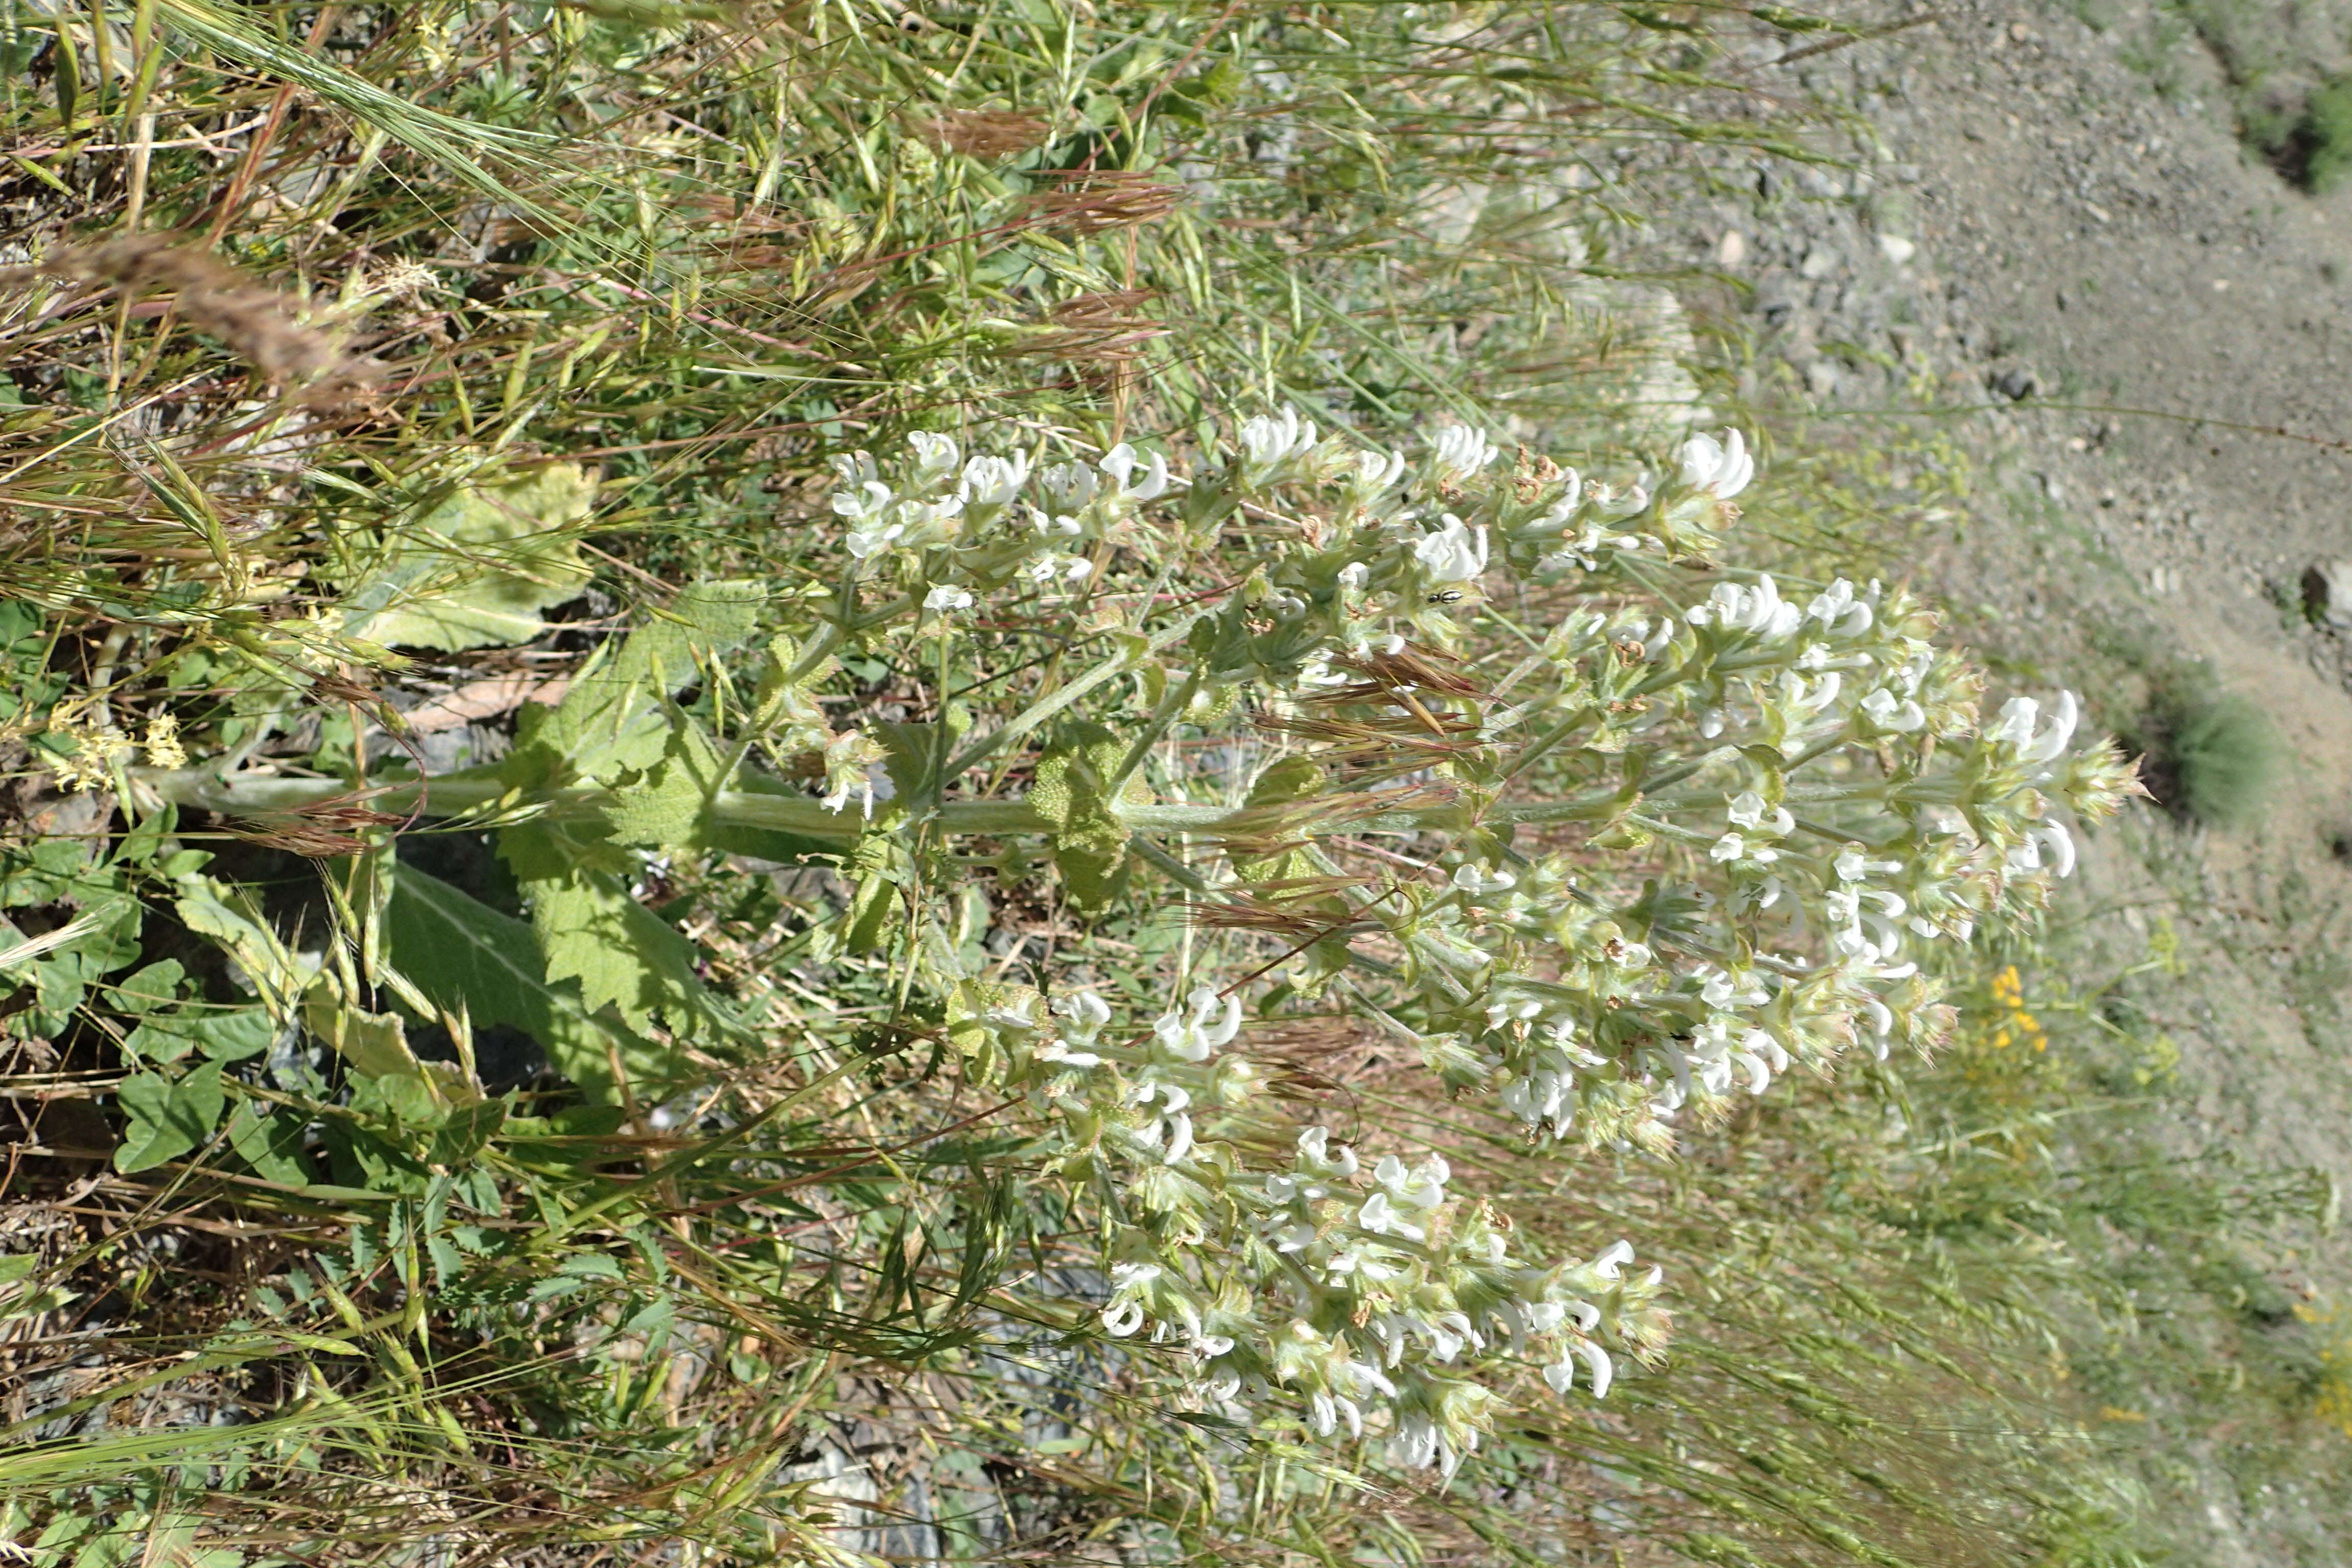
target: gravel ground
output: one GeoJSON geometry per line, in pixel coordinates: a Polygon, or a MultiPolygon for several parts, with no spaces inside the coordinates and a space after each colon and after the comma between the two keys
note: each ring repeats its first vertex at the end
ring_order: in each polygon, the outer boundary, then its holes
{"type": "MultiPolygon", "coordinates": [[[[1924,574],[2010,683],[2083,687],[2105,721],[2126,724],[2163,671],[2200,660],[2269,714],[2293,759],[2266,816],[2238,833],[2190,829],[2151,812],[2095,845],[2070,910],[2090,950],[2129,956],[2161,917],[2181,931],[2184,976],[2158,993],[2155,1021],[2179,1044],[2179,1091],[2166,1103],[2166,1138],[2181,1155],[2223,1148],[2257,1165],[2316,1167],[2352,1185],[2352,1033],[2344,954],[2352,879],[2341,855],[2352,813],[2352,632],[2320,615],[2328,564],[2352,556],[2352,440],[2345,374],[2352,363],[2352,194],[2312,197],[2241,139],[2249,103],[2288,101],[2342,66],[2297,43],[2326,13],[2233,9],[2188,29],[2179,10],[2112,9],[2096,18],[1989,0],[1856,12],[1888,36],[1789,60],[1808,40],[1759,33],[1746,78],[1765,91],[1804,92],[1850,111],[1854,121],[1821,142],[1843,161],[1788,175],[1754,166],[1664,234],[1661,264],[1709,268],[1724,281],[1685,290],[1695,310],[1735,311],[1755,350],[1742,374],[1747,400],[1820,427],[1868,413],[1861,429],[1954,435],[1990,481],[1975,503],[1929,532],[1924,574]],[[2244,61],[2256,42],[2291,63],[2253,80],[2244,61]]],[[[2156,1410],[2147,1448],[2151,1485],[2197,1562],[2232,1565],[2336,1563],[2352,1516],[2319,1479],[2342,1466],[2280,1458],[2281,1433],[2247,1433],[2220,1408],[2156,1410]]],[[[2284,1258],[2282,1278],[2340,1300],[2352,1294],[2352,1252],[2337,1236],[2319,1254],[2284,1258]]]]}

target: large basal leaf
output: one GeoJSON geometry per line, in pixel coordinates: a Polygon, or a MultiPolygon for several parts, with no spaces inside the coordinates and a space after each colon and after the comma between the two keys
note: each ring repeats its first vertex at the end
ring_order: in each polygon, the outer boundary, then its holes
{"type": "Polygon", "coordinates": [[[520,644],[545,632],[542,611],[580,595],[592,575],[581,557],[575,531],[589,517],[594,483],[575,465],[556,463],[500,483],[464,483],[436,506],[393,531],[373,570],[347,586],[340,631],[379,645],[451,650],[520,644]]]}
{"type": "MultiPolygon", "coordinates": [[[[578,980],[583,1005],[593,1013],[609,1005],[633,1030],[648,1030],[657,1017],[673,1034],[703,1037],[729,1025],[726,1010],[695,973],[698,952],[689,942],[630,895],[625,882],[611,872],[579,867],[559,875],[522,881],[550,983],[578,980]]],[[[529,846],[535,824],[524,824],[503,834],[501,850],[529,846]]],[[[518,870],[546,857],[543,851],[508,855],[518,870]]]]}
{"type": "Polygon", "coordinates": [[[385,914],[385,931],[394,962],[436,1004],[453,1009],[463,1004],[474,1026],[502,1024],[528,1033],[545,1047],[551,1063],[590,1098],[610,1103],[617,1098],[614,1061],[635,1081],[666,1082],[678,1070],[674,1052],[585,1004],[576,983],[551,983],[531,926],[489,908],[447,883],[403,864],[385,914]]]}

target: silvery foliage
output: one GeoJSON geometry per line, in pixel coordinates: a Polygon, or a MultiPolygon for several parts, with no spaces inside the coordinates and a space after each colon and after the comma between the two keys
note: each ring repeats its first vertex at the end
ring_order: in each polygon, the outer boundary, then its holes
{"type": "MultiPolygon", "coordinates": [[[[1417,456],[1365,449],[1286,412],[1243,425],[1231,463],[1192,485],[1124,444],[1092,464],[961,453],[948,437],[924,435],[887,474],[863,453],[843,460],[835,510],[885,635],[926,639],[967,620],[1084,597],[1121,674],[1085,712],[1118,726],[1159,795],[1224,796],[1183,826],[1228,852],[1199,898],[1259,912],[1257,934],[1198,944],[1191,974],[1139,1005],[1066,984],[1055,996],[954,973],[948,942],[929,956],[971,1069],[1024,1095],[1050,1130],[1045,1170],[1102,1202],[1111,1249],[1101,1330],[1167,1347],[1199,1399],[1248,1419],[1381,1440],[1392,1462],[1453,1470],[1491,1419],[1502,1363],[1538,1368],[1554,1391],[1604,1396],[1625,1352],[1647,1358],[1664,1340],[1659,1275],[1616,1240],[1583,1258],[1540,1257],[1433,1151],[1360,1157],[1322,1126],[1292,1123],[1250,1056],[1246,1003],[1348,1013],[1414,1048],[1448,1089],[1478,1096],[1537,1143],[1666,1152],[1679,1119],[1713,1118],[1799,1067],[1823,1070],[1847,1050],[1931,1046],[1951,1025],[1921,959],[1994,917],[2038,904],[2075,858],[2068,818],[2105,815],[2135,786],[2112,747],[2074,745],[2075,700],[2012,697],[1986,722],[1977,671],[1933,640],[1935,616],[1904,591],[1840,580],[1803,590],[1712,563],[1755,463],[1738,432],[1690,439],[1673,476],[1596,481],[1451,428],[1417,456]],[[1249,777],[1204,782],[1158,744],[1187,729],[1260,761],[1249,777]],[[1489,602],[1539,627],[1534,645],[1475,630],[1489,602]],[[1333,842],[1341,834],[1391,847],[1375,859],[1333,842]]],[[[848,748],[827,802],[873,811],[857,788],[875,752],[848,748]]],[[[1099,805],[1165,835],[1122,781],[1099,805]]]]}

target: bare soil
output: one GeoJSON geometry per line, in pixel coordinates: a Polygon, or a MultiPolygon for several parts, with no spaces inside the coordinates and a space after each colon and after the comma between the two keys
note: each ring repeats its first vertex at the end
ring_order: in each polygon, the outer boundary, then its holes
{"type": "MultiPolygon", "coordinates": [[[[1730,287],[1686,291],[1697,308],[1738,310],[1754,346],[1741,391],[1827,429],[1843,418],[1895,446],[1937,431],[1958,437],[1990,489],[1927,529],[1926,574],[2007,683],[2024,690],[2074,685],[2109,726],[2131,730],[2165,680],[2200,663],[2268,714],[2291,759],[2265,813],[2240,831],[2206,830],[2151,810],[2099,835],[2060,918],[2080,951],[2126,963],[2162,921],[2181,937],[2179,974],[2148,991],[2152,1026],[2179,1046],[2177,1075],[2159,1100],[2158,1137],[2179,1158],[2223,1151],[2255,1167],[2313,1167],[2352,1187],[2352,634],[2326,625],[2306,601],[2313,571],[2352,553],[2352,193],[2315,198],[2248,144],[2244,117],[2261,89],[2289,95],[2342,67],[2303,49],[2296,76],[2248,83],[2244,39],[2292,44],[2317,13],[2231,11],[2203,37],[2173,10],[2115,7],[2097,16],[1992,0],[1853,15],[1897,32],[1797,58],[1811,39],[1759,30],[1747,78],[1763,90],[1813,95],[1855,117],[1821,144],[1842,161],[1787,176],[1763,168],[1667,237],[1672,261],[1716,269],[1730,287]]],[[[2196,1560],[2217,1564],[2333,1563],[2352,1530],[2344,1498],[2322,1495],[2342,1456],[2281,1458],[2280,1434],[2247,1434],[2218,1394],[2213,1408],[2158,1410],[2147,1447],[2152,1484],[2196,1560]]],[[[2352,1251],[2340,1233],[2279,1261],[2281,1278],[2311,1304],[2343,1299],[2352,1286],[2352,1251]]]]}

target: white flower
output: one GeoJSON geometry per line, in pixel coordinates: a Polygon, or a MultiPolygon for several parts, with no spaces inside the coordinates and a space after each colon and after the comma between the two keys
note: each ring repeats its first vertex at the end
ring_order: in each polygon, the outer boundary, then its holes
{"type": "MultiPolygon", "coordinates": [[[[1082,510],[1096,496],[1097,486],[1097,475],[1093,469],[1080,464],[1066,462],[1050,466],[1040,472],[1040,481],[1050,507],[1058,513],[1073,513],[1082,510]]],[[[1067,518],[1072,533],[1077,531],[1076,521],[1067,518]]]]}
{"type": "Polygon", "coordinates": [[[831,510],[855,524],[866,523],[877,519],[889,509],[895,499],[894,491],[877,478],[861,480],[853,488],[836,491],[831,499],[831,510]]]}
{"type": "Polygon", "coordinates": [[[1846,579],[1839,578],[1827,590],[1811,600],[1805,612],[1808,619],[1821,622],[1829,630],[1842,637],[1856,637],[1868,630],[1874,621],[1874,611],[1867,601],[1857,597],[1853,584],[1846,579]]]}
{"type": "Polygon", "coordinates": [[[968,590],[945,584],[932,586],[926,595],[923,607],[928,611],[943,614],[971,608],[975,602],[974,597],[968,590]]]}
{"type": "Polygon", "coordinates": [[[1023,568],[1023,574],[1032,581],[1043,585],[1061,584],[1073,586],[1081,583],[1090,576],[1094,569],[1092,561],[1081,556],[1059,557],[1049,551],[1035,557],[1023,568]]]}
{"type": "Polygon", "coordinates": [[[1753,476],[1754,466],[1740,431],[1727,428],[1721,441],[1703,434],[1693,436],[1679,450],[1682,481],[1686,487],[1711,491],[1718,500],[1728,500],[1747,487],[1753,476]]]}
{"type": "Polygon", "coordinates": [[[1785,808],[1773,808],[1768,817],[1765,800],[1754,791],[1745,791],[1732,801],[1727,810],[1727,820],[1736,826],[1752,831],[1762,831],[1775,837],[1785,837],[1795,829],[1795,819],[1785,808]]]}
{"type": "Polygon", "coordinates": [[[1100,1321],[1107,1331],[1113,1337],[1123,1338],[1135,1332],[1144,1322],[1144,1313],[1140,1306],[1132,1301],[1117,1302],[1102,1310],[1100,1321]]]}
{"type": "Polygon", "coordinates": [[[1353,562],[1342,568],[1337,575],[1338,584],[1344,590],[1351,592],[1361,592],[1368,584],[1370,568],[1363,562],[1353,562]]]}
{"type": "Polygon", "coordinates": [[[861,450],[851,454],[835,455],[828,462],[844,485],[855,488],[878,480],[879,469],[870,452],[861,450]]]}
{"type": "Polygon", "coordinates": [[[1149,455],[1146,475],[1139,481],[1132,477],[1140,456],[1131,445],[1122,442],[1111,448],[1099,461],[1098,468],[1112,482],[1116,497],[1122,501],[1141,502],[1156,500],[1170,489],[1171,480],[1165,456],[1156,452],[1149,455]]]}
{"type": "Polygon", "coordinates": [[[1450,1169],[1442,1157],[1433,1154],[1409,1171],[1395,1155],[1384,1156],[1374,1168],[1375,1180],[1395,1199],[1425,1210],[1436,1207],[1444,1202],[1444,1185],[1450,1178],[1450,1169]]]}
{"type": "Polygon", "coordinates": [[[2053,822],[2044,824],[2033,830],[2032,837],[2048,846],[2051,852],[2052,868],[2055,875],[2063,879],[2072,875],[2076,864],[2076,852],[2071,836],[2063,825],[2053,822]]]}
{"type": "Polygon", "coordinates": [[[1095,1053],[1070,1050],[1063,1040],[1045,1041],[1035,1052],[1035,1060],[1068,1068],[1082,1070],[1101,1065],[1103,1058],[1095,1053]]]}
{"type": "Polygon", "coordinates": [[[1589,1267],[1602,1279],[1613,1281],[1620,1278],[1620,1266],[1634,1259],[1635,1250],[1630,1242],[1622,1238],[1612,1243],[1592,1260],[1589,1267]]]}
{"type": "Polygon", "coordinates": [[[1296,1142],[1301,1163],[1312,1169],[1328,1169],[1330,1173],[1343,1179],[1354,1175],[1358,1168],[1358,1160],[1352,1150],[1344,1146],[1335,1152],[1328,1152],[1328,1128],[1314,1126],[1302,1131],[1296,1142]]]}
{"type": "Polygon", "coordinates": [[[917,430],[907,438],[916,457],[915,488],[925,489],[945,483],[955,475],[961,456],[958,444],[950,436],[917,430]]]}
{"type": "Polygon", "coordinates": [[[1081,991],[1057,999],[1050,1009],[1055,1015],[1071,1020],[1075,1030],[1090,1038],[1112,1016],[1110,1007],[1091,991],[1081,991]]]}
{"type": "Polygon", "coordinates": [[[1317,426],[1310,421],[1302,421],[1295,407],[1286,406],[1279,417],[1259,416],[1245,422],[1239,432],[1244,456],[1244,477],[1252,483],[1263,482],[1283,465],[1313,450],[1317,438],[1317,426]]]}
{"type": "Polygon", "coordinates": [[[1357,1223],[1364,1230],[1375,1235],[1393,1235],[1408,1240],[1418,1241],[1424,1239],[1426,1233],[1419,1227],[1409,1223],[1397,1211],[1388,1193],[1376,1190],[1362,1205],[1357,1215],[1357,1223]]]}
{"type": "Polygon", "coordinates": [[[2070,834],[2063,826],[2055,823],[2043,823],[2030,830],[2023,843],[2011,851],[2006,858],[2006,866],[2011,872],[2027,873],[2043,868],[2043,848],[2049,850],[2050,868],[2056,877],[2063,879],[2071,875],[2076,865],[2076,851],[2070,834]]]}
{"type": "Polygon", "coordinates": [[[982,1020],[992,1027],[1025,1032],[1034,1031],[1040,1023],[1030,1015],[1034,1002],[1034,997],[1024,995],[1016,999],[1015,1005],[1009,1007],[1000,1006],[985,1009],[982,1020]]]}
{"type": "Polygon", "coordinates": [[[978,507],[1003,507],[1016,499],[1028,476],[1028,460],[1025,454],[1016,452],[1010,458],[975,456],[965,464],[959,495],[969,505],[978,507]]]}
{"type": "Polygon", "coordinates": [[[1772,576],[1763,574],[1752,588],[1731,583],[1717,584],[1706,603],[1691,608],[1685,616],[1694,627],[1713,623],[1730,629],[1754,631],[1776,640],[1793,633],[1803,618],[1798,607],[1781,599],[1772,576]]]}
{"type": "Polygon", "coordinates": [[[1231,1043],[1241,1028],[1242,1004],[1237,994],[1221,998],[1213,988],[1203,986],[1195,989],[1188,999],[1192,1011],[1189,1018],[1180,1010],[1163,1015],[1154,1025],[1154,1033],[1162,1047],[1181,1060],[1198,1062],[1205,1059],[1215,1050],[1231,1043]]]}
{"type": "Polygon", "coordinates": [[[1451,885],[1455,889],[1475,896],[1508,889],[1516,886],[1516,879],[1507,871],[1496,870],[1489,871],[1474,864],[1465,864],[1456,868],[1451,876],[1451,885]]]}
{"type": "Polygon", "coordinates": [[[1349,483],[1360,502],[1368,502],[1384,493],[1402,478],[1407,467],[1405,458],[1401,455],[1373,449],[1357,453],[1349,483]]]}
{"type": "Polygon", "coordinates": [[[1709,854],[1711,859],[1720,862],[1729,862],[1740,858],[1747,849],[1743,836],[1737,832],[1727,832],[1710,847],[1709,854]]]}
{"type": "Polygon", "coordinates": [[[1570,468],[1563,473],[1564,491],[1533,528],[1536,532],[1551,532],[1565,529],[1584,500],[1584,484],[1578,471],[1570,468]]]}
{"type": "Polygon", "coordinates": [[[901,500],[898,514],[910,531],[937,538],[951,537],[952,531],[941,527],[962,512],[965,505],[960,497],[950,496],[935,501],[901,500]]]}
{"type": "Polygon", "coordinates": [[[1436,469],[1443,479],[1452,479],[1477,473],[1491,463],[1500,450],[1486,435],[1469,426],[1454,426],[1440,430],[1432,439],[1436,469]]]}
{"type": "Polygon", "coordinates": [[[1590,1340],[1577,1342],[1575,1350],[1589,1370],[1594,1399],[1605,1398],[1613,1379],[1613,1363],[1605,1350],[1590,1340]]]}
{"type": "Polygon", "coordinates": [[[2037,736],[2034,731],[2040,714],[2039,703],[2029,698],[2013,698],[2004,704],[1989,738],[2014,748],[2021,763],[2045,763],[2056,760],[2067,748],[2079,719],[2077,700],[2070,690],[2062,690],[2053,711],[2049,727],[2037,736]]]}
{"type": "MultiPolygon", "coordinates": [[[[1605,486],[1596,487],[1595,505],[1607,515],[1617,518],[1632,517],[1646,509],[1651,502],[1651,493],[1646,485],[1650,476],[1645,472],[1619,491],[1605,486]]],[[[1645,534],[1634,542],[1636,549],[1645,542],[1654,546],[1659,542],[1645,534]]]]}
{"type": "Polygon", "coordinates": [[[854,795],[861,798],[862,815],[870,818],[876,802],[892,800],[896,790],[884,764],[886,751],[861,731],[848,731],[837,735],[824,748],[827,791],[820,802],[829,812],[841,812],[854,795]]]}
{"type": "Polygon", "coordinates": [[[845,544],[851,554],[860,560],[871,558],[898,542],[907,532],[907,525],[899,521],[885,523],[875,521],[859,524],[845,537],[845,544]]]}
{"type": "Polygon", "coordinates": [[[1436,1463],[1441,1449],[1445,1447],[1434,1425],[1427,1416],[1416,1413],[1403,1415],[1388,1445],[1389,1457],[1393,1463],[1407,1468],[1427,1468],[1436,1463]]]}
{"type": "Polygon", "coordinates": [[[1431,584],[1441,584],[1473,581],[1486,571],[1489,558],[1486,527],[1480,525],[1475,531],[1465,526],[1458,517],[1445,513],[1440,531],[1423,536],[1415,545],[1414,553],[1431,584]]]}
{"type": "Polygon", "coordinates": [[[1889,689],[1880,688],[1865,696],[1858,705],[1859,710],[1879,727],[1897,733],[1908,733],[1923,728],[1927,721],[1924,710],[1916,701],[1899,698],[1889,689]]]}

